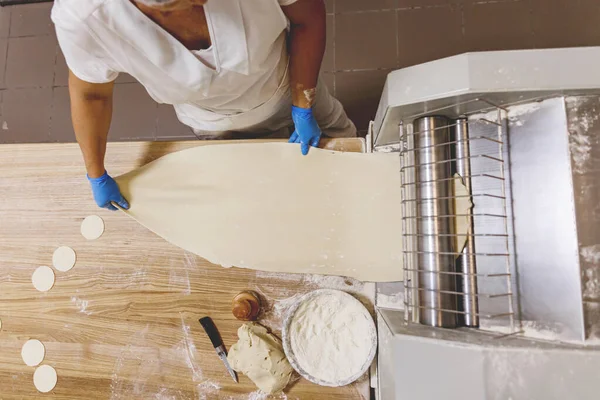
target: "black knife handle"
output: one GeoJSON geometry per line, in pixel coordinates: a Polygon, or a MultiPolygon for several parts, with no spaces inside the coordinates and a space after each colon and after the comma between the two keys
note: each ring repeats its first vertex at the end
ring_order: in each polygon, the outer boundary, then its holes
{"type": "Polygon", "coordinates": [[[215,348],[223,345],[223,342],[217,329],[214,323],[210,317],[202,317],[199,321],[209,338],[215,348]]]}

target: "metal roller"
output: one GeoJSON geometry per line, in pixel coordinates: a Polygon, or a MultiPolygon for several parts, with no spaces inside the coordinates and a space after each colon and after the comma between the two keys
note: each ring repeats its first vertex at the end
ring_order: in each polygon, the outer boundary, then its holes
{"type": "Polygon", "coordinates": [[[417,254],[419,305],[419,323],[431,326],[450,328],[456,327],[457,323],[456,268],[453,242],[455,236],[454,217],[453,185],[452,174],[450,121],[444,117],[425,117],[414,121],[414,141],[416,173],[417,227],[417,254]]]}

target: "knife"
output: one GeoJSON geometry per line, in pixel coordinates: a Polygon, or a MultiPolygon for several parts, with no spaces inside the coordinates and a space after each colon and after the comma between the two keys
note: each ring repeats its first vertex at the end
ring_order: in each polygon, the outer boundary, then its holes
{"type": "Polygon", "coordinates": [[[214,347],[217,354],[224,364],[229,373],[232,377],[235,382],[238,383],[238,379],[235,371],[231,367],[227,359],[227,355],[226,350],[221,337],[214,323],[210,317],[202,317],[199,321],[208,336],[214,347]]]}

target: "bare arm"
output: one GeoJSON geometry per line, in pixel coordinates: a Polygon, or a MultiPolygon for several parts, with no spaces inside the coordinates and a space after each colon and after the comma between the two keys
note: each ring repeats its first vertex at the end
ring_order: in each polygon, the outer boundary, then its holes
{"type": "Polygon", "coordinates": [[[87,171],[90,178],[97,178],[103,175],[105,171],[104,162],[108,134],[112,117],[113,91],[114,83],[95,84],[84,81],[69,72],[69,88],[71,103],[71,110],[73,125],[77,141],[82,151],[87,171]]]}
{"type": "Polygon", "coordinates": [[[317,82],[320,69],[325,49],[326,37],[326,21],[325,8],[323,0],[300,0],[289,6],[282,7],[284,13],[291,22],[291,30],[288,43],[290,58],[290,82],[292,90],[292,98],[294,107],[311,108],[315,99],[317,82]]]}

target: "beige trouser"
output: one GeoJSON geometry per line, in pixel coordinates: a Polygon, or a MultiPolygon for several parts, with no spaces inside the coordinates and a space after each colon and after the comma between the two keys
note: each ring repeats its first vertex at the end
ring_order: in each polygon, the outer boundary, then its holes
{"type": "MultiPolygon", "coordinates": [[[[293,128],[293,123],[291,115],[291,109],[292,105],[291,94],[288,89],[288,94],[277,104],[277,108],[273,114],[266,121],[248,128],[223,132],[205,131],[193,129],[194,133],[201,139],[209,140],[216,139],[238,139],[261,138],[269,137],[274,138],[286,138],[291,135],[293,128]]],[[[331,95],[323,82],[319,79],[317,87],[317,94],[313,108],[313,113],[325,137],[356,137],[357,133],[356,128],[352,121],[347,116],[340,102],[331,95]]]]}

